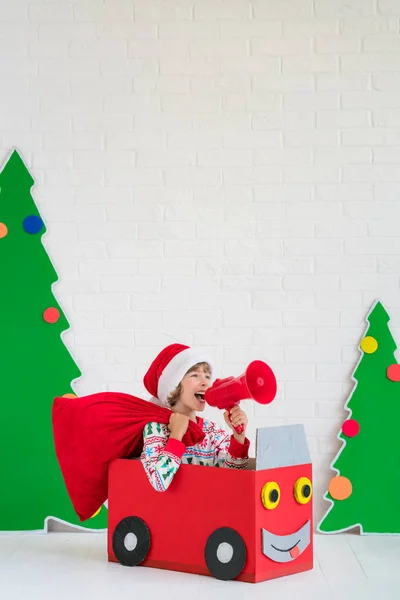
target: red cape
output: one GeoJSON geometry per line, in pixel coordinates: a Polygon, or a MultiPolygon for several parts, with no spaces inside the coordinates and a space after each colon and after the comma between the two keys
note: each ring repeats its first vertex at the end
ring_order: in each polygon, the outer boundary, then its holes
{"type": "MultiPolygon", "coordinates": [[[[127,458],[141,455],[143,443],[143,430],[146,424],[153,421],[167,424],[171,415],[171,411],[139,398],[123,393],[104,392],[77,398],[58,397],[54,399],[52,414],[54,440],[56,453],[70,499],[81,521],[88,519],[97,511],[108,498],[108,469],[110,461],[119,458],[127,458]]],[[[190,420],[188,430],[183,439],[187,447],[193,445],[205,438],[202,428],[190,420]]]]}

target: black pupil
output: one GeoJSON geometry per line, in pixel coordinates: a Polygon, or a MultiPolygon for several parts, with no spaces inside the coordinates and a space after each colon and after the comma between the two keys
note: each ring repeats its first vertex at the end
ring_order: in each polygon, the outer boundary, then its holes
{"type": "Polygon", "coordinates": [[[278,491],[275,489],[271,491],[269,497],[270,497],[270,501],[274,503],[278,501],[278,496],[279,498],[278,491]]]}
{"type": "Polygon", "coordinates": [[[311,489],[309,485],[304,485],[302,489],[302,493],[305,498],[307,498],[309,497],[311,493],[311,489]]]}

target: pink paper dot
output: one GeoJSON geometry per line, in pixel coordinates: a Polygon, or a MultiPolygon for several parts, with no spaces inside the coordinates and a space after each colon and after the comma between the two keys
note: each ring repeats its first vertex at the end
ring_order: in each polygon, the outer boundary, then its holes
{"type": "Polygon", "coordinates": [[[388,379],[395,382],[399,382],[400,380],[400,365],[398,364],[391,364],[387,369],[387,375],[388,379]]]}
{"type": "Polygon", "coordinates": [[[60,314],[58,309],[53,307],[49,307],[44,311],[43,316],[44,320],[48,323],[54,324],[58,321],[60,314]]]}
{"type": "Polygon", "coordinates": [[[354,437],[358,434],[360,430],[360,426],[358,422],[357,421],[353,419],[349,419],[343,423],[342,430],[343,434],[348,437],[354,437]]]}

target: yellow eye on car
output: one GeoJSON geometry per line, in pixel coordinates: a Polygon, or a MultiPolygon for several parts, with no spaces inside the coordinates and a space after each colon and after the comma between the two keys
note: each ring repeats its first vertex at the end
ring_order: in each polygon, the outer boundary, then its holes
{"type": "Polygon", "coordinates": [[[267,482],[262,489],[261,496],[263,505],[267,509],[275,509],[279,503],[280,499],[280,490],[279,485],[275,482],[267,482]]]}
{"type": "Polygon", "coordinates": [[[309,478],[305,477],[300,477],[296,482],[294,486],[294,495],[297,502],[301,504],[307,504],[310,500],[312,496],[312,484],[309,478]]]}

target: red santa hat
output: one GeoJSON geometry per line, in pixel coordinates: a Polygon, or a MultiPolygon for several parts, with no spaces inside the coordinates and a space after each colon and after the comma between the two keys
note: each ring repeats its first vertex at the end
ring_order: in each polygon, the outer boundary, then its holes
{"type": "Polygon", "coordinates": [[[212,362],[209,357],[200,351],[181,344],[171,344],[162,350],[153,361],[144,377],[144,385],[147,390],[153,397],[158,399],[163,406],[168,405],[167,399],[170,393],[174,391],[190,368],[199,363],[205,362],[209,365],[212,375],[212,362]]]}

